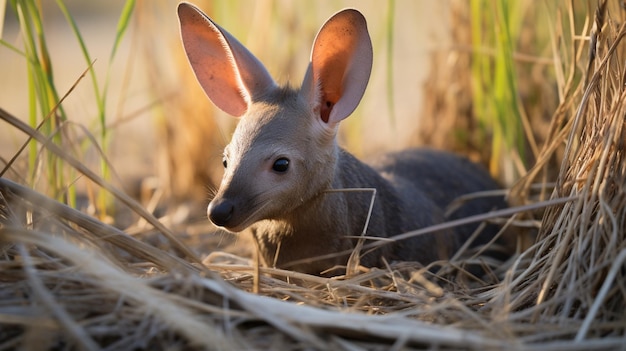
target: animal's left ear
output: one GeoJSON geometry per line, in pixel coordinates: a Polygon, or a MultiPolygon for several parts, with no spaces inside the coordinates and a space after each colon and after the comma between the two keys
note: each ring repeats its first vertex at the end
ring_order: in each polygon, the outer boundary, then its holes
{"type": "Polygon", "coordinates": [[[311,55],[311,61],[302,85],[302,91],[308,100],[314,112],[324,122],[333,127],[351,114],[358,105],[365,91],[371,72],[373,55],[371,42],[368,32],[365,18],[359,11],[352,9],[346,9],[332,16],[322,27],[316,36],[311,55]]]}

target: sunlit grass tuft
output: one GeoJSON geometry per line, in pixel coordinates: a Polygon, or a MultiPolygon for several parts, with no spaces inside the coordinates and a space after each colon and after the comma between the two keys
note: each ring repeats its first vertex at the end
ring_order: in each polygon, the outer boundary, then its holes
{"type": "MultiPolygon", "coordinates": [[[[55,81],[54,72],[55,63],[51,61],[43,20],[44,12],[41,2],[33,0],[10,0],[9,3],[17,17],[23,43],[22,50],[1,39],[0,44],[11,51],[22,56],[27,66],[29,119],[30,127],[38,128],[57,145],[66,147],[75,143],[67,126],[68,116],[62,104],[55,81]]],[[[57,0],[56,4],[63,14],[66,21],[70,26],[85,58],[85,67],[89,68],[89,75],[91,79],[97,108],[97,117],[100,132],[98,141],[102,155],[107,155],[108,135],[106,101],[111,64],[114,60],[116,51],[127,30],[135,4],[135,0],[127,0],[119,20],[108,63],[104,86],[100,85],[97,74],[92,68],[94,61],[91,57],[78,25],[62,0],[57,0]]],[[[27,149],[28,163],[28,184],[36,184],[42,176],[48,184],[47,190],[51,196],[76,207],[76,191],[74,183],[77,176],[74,170],[56,156],[41,148],[36,141],[31,140],[27,149]],[[40,170],[42,163],[46,169],[42,174],[40,170]]],[[[97,206],[98,213],[102,216],[106,216],[109,203],[106,192],[99,191],[97,206]]],[[[106,159],[101,157],[101,171],[105,179],[109,179],[110,171],[106,159]]]]}

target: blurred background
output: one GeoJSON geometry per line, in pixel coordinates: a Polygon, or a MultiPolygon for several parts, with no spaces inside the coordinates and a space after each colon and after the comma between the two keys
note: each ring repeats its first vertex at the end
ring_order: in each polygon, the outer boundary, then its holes
{"type": "MultiPolygon", "coordinates": [[[[265,65],[279,83],[301,84],[315,33],[328,17],[347,6],[359,9],[367,19],[374,50],[374,65],[370,82],[359,108],[341,127],[341,144],[364,160],[378,153],[419,144],[458,151],[483,164],[506,186],[511,186],[532,165],[558,100],[553,61],[555,49],[547,28],[569,24],[552,22],[550,15],[560,13],[559,3],[526,1],[497,2],[482,0],[309,1],[271,0],[210,1],[200,0],[192,2],[247,46],[265,65]]],[[[213,107],[196,82],[182,50],[174,0],[74,0],[54,1],[11,0],[0,3],[5,10],[0,49],[0,108],[35,127],[40,123],[52,123],[39,129],[102,177],[146,202],[157,192],[171,203],[192,202],[202,216],[211,193],[221,177],[221,154],[237,121],[213,107]],[[59,110],[53,102],[68,94],[59,110]],[[41,87],[49,84],[54,93],[41,87]]],[[[71,189],[86,198],[94,213],[105,213],[111,200],[97,199],[97,192],[78,173],[51,166],[55,161],[45,157],[40,145],[20,151],[28,136],[10,124],[0,121],[0,167],[16,159],[5,175],[72,204],[71,189]]],[[[573,2],[585,9],[587,2],[573,2]]]]}

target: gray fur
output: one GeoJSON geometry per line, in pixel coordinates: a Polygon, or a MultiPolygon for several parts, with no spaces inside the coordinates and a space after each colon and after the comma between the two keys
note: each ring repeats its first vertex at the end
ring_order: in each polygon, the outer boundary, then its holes
{"type": "MultiPolygon", "coordinates": [[[[389,237],[445,221],[444,212],[446,206],[459,196],[474,192],[499,188],[486,171],[464,158],[445,152],[427,149],[415,149],[384,155],[371,166],[360,161],[343,149],[338,148],[338,158],[335,162],[335,176],[333,182],[326,187],[317,191],[317,196],[278,220],[263,221],[253,226],[252,230],[261,250],[261,254],[267,264],[317,274],[335,265],[346,265],[347,255],[325,260],[314,260],[294,266],[290,262],[352,249],[356,241],[344,236],[358,236],[363,229],[370,202],[370,194],[354,192],[324,192],[329,189],[360,188],[377,188],[377,194],[366,236],[389,237]],[[280,245],[278,257],[275,252],[280,245]]],[[[383,256],[388,260],[418,261],[424,265],[436,260],[449,258],[477,228],[476,224],[458,227],[454,230],[424,235],[387,245],[362,258],[361,263],[365,266],[381,266],[383,256]]],[[[458,209],[450,219],[461,218],[506,206],[502,198],[486,198],[472,201],[458,209]]],[[[482,234],[476,244],[485,243],[496,233],[491,227],[482,234]]]]}

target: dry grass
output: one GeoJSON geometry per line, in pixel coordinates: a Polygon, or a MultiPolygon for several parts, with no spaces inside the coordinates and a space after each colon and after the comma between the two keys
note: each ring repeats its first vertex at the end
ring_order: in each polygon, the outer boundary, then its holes
{"type": "Polygon", "coordinates": [[[577,68],[563,72],[562,101],[553,116],[546,143],[537,158],[537,164],[515,188],[514,195],[532,204],[498,213],[510,226],[540,225],[536,244],[504,263],[480,256],[467,255],[451,262],[441,262],[425,268],[406,262],[391,263],[384,269],[363,270],[357,275],[329,279],[255,266],[252,261],[230,254],[214,252],[202,261],[192,249],[132,199],[100,179],[38,133],[2,111],[0,118],[28,134],[98,185],[108,190],[150,225],[124,232],[0,177],[0,350],[9,349],[268,349],[399,350],[422,349],[505,349],[554,350],[623,349],[626,342],[626,188],[626,159],[624,121],[626,113],[626,48],[622,9],[602,6],[582,33],[590,33],[596,45],[591,57],[580,54],[585,45],[574,45],[577,68]],[[559,149],[564,154],[550,200],[534,201],[534,184],[539,180],[541,192],[548,188],[543,177],[559,149]],[[468,263],[480,263],[487,273],[481,277],[472,276],[462,268],[468,263]],[[542,219],[533,215],[545,207],[542,219]]]}

